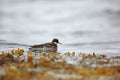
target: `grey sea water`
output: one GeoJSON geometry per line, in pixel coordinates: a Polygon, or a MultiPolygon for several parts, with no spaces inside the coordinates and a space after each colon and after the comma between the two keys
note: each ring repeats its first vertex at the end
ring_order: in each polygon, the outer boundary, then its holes
{"type": "Polygon", "coordinates": [[[50,41],[54,38],[58,38],[63,44],[62,45],[58,45],[59,47],[58,51],[62,53],[69,51],[81,52],[90,53],[94,52],[97,54],[106,54],[110,56],[115,55],[120,55],[120,0],[0,0],[0,52],[3,51],[10,50],[14,48],[23,48],[27,51],[29,45],[45,43],[44,42],[50,41]]]}

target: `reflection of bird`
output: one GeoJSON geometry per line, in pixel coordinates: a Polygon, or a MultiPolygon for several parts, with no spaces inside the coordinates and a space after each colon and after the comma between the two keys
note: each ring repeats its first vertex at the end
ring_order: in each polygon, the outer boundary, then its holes
{"type": "Polygon", "coordinates": [[[29,48],[29,52],[42,53],[55,52],[57,52],[57,43],[60,43],[58,39],[55,38],[51,41],[53,42],[50,42],[38,45],[34,45],[29,48]]]}

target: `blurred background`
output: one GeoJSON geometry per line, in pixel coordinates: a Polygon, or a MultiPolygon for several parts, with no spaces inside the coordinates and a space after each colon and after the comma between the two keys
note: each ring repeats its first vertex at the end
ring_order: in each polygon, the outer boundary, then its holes
{"type": "Polygon", "coordinates": [[[62,44],[63,45],[59,45],[59,47],[58,51],[62,53],[69,51],[81,52],[90,53],[94,52],[97,54],[106,54],[110,56],[115,55],[119,55],[120,53],[120,0],[0,0],[0,52],[5,50],[9,50],[15,48],[22,48],[26,50],[27,52],[29,44],[30,45],[37,44],[39,44],[50,41],[54,38],[58,38],[62,44]]]}

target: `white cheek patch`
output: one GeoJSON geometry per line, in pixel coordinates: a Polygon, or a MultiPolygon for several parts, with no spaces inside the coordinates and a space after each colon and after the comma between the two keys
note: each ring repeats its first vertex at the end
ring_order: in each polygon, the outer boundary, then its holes
{"type": "Polygon", "coordinates": [[[54,44],[57,44],[57,42],[54,42],[54,44]]]}

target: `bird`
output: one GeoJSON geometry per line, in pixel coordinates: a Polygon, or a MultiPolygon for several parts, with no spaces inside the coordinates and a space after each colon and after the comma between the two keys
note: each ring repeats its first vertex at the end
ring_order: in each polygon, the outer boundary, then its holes
{"type": "Polygon", "coordinates": [[[38,45],[36,45],[30,46],[28,53],[29,52],[42,53],[56,52],[57,52],[57,44],[63,44],[61,43],[60,43],[58,39],[57,38],[53,38],[53,40],[51,42],[45,43],[38,45]]]}

